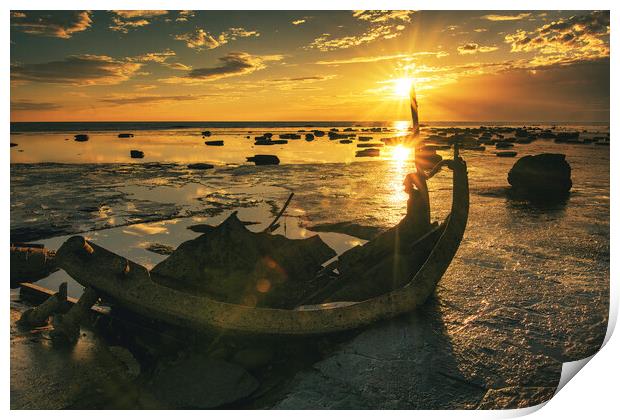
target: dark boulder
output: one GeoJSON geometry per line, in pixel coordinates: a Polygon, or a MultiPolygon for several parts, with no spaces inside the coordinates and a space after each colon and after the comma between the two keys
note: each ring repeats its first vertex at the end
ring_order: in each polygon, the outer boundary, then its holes
{"type": "Polygon", "coordinates": [[[80,142],[84,142],[89,140],[89,136],[85,134],[79,134],[74,136],[74,141],[80,142]]]}
{"type": "Polygon", "coordinates": [[[509,172],[508,176],[508,180],[514,191],[529,196],[536,198],[543,198],[549,195],[564,195],[568,193],[572,187],[571,172],[571,168],[569,164],[566,160],[564,154],[556,154],[544,153],[544,154],[524,156],[517,161],[509,172]]]}
{"type": "Polygon", "coordinates": [[[224,146],[224,141],[222,140],[214,140],[212,141],[205,141],[205,145],[210,146],[224,146]]]}
{"type": "Polygon", "coordinates": [[[143,152],[139,150],[131,150],[130,153],[130,157],[135,159],[139,159],[144,158],[144,152],[143,152]]]}
{"type": "Polygon", "coordinates": [[[253,162],[257,165],[277,165],[281,162],[280,161],[278,157],[274,155],[266,155],[260,154],[252,157],[248,157],[246,158],[248,162],[253,162]]]}

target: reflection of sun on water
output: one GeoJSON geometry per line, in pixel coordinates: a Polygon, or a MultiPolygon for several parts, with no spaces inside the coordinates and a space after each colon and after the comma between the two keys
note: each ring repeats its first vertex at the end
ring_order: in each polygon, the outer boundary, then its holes
{"type": "Polygon", "coordinates": [[[408,121],[394,121],[393,124],[394,129],[398,131],[397,135],[401,135],[406,133],[409,131],[410,125],[408,121]]]}
{"type": "Polygon", "coordinates": [[[403,145],[397,145],[391,150],[392,160],[395,161],[400,167],[408,159],[411,153],[411,149],[403,145]]]}
{"type": "Polygon", "coordinates": [[[407,195],[404,191],[403,181],[408,172],[413,169],[408,164],[412,153],[412,149],[404,145],[400,144],[395,146],[391,150],[391,160],[393,164],[393,169],[390,173],[391,177],[390,184],[390,188],[392,192],[390,198],[393,203],[398,206],[401,202],[404,206],[408,198],[407,195]]]}

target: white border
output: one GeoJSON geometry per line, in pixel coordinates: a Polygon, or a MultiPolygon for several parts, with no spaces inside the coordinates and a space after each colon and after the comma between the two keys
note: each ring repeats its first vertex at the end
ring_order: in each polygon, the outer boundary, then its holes
{"type": "MultiPolygon", "coordinates": [[[[428,2],[396,0],[375,1],[365,0],[351,1],[329,0],[315,0],[307,3],[278,0],[251,1],[247,0],[229,0],[224,2],[179,0],[175,1],[149,0],[68,1],[62,0],[51,2],[27,0],[15,1],[3,1],[5,23],[0,28],[5,47],[10,41],[9,10],[48,9],[91,9],[95,10],[122,9],[157,9],[266,10],[313,10],[391,9],[480,10],[611,10],[611,45],[617,45],[618,12],[612,1],[591,1],[559,0],[510,2],[505,0],[487,1],[471,0],[466,2],[456,1],[428,2]]],[[[610,278],[612,294],[608,330],[604,348],[584,367],[577,380],[571,381],[546,404],[523,410],[488,411],[478,412],[420,411],[416,412],[396,411],[381,413],[394,418],[408,419],[412,416],[422,416],[426,418],[443,418],[448,416],[456,418],[491,418],[520,416],[531,413],[532,418],[609,418],[617,416],[617,384],[620,349],[617,338],[611,336],[617,320],[618,298],[616,277],[617,265],[611,257],[610,278]]],[[[292,416],[302,419],[314,420],[318,413],[311,411],[282,412],[246,411],[242,412],[219,411],[215,412],[179,412],[175,414],[191,417],[217,416],[219,420],[250,416],[257,418],[282,418],[292,416]]],[[[6,147],[1,149],[4,178],[2,184],[3,221],[1,234],[7,250],[10,236],[9,216],[10,202],[9,181],[10,149],[6,147]]],[[[5,338],[3,371],[2,400],[5,410],[9,409],[10,374],[9,369],[9,320],[8,299],[5,299],[4,316],[1,327],[5,338]]],[[[40,416],[63,419],[85,415],[78,412],[38,412],[14,411],[9,414],[17,418],[40,416]]],[[[620,172],[619,165],[611,164],[611,215],[616,208],[616,190],[620,172]]],[[[320,412],[320,416],[331,417],[354,416],[361,419],[369,419],[376,414],[372,411],[348,413],[340,411],[320,412]]],[[[612,141],[611,162],[619,162],[620,140],[615,139],[616,120],[612,117],[610,124],[612,141]]],[[[2,104],[4,117],[2,123],[4,139],[8,137],[10,130],[10,115],[9,100],[6,96],[2,104]]],[[[612,75],[610,113],[613,117],[618,115],[618,85],[612,75]]],[[[1,49],[4,57],[3,76],[5,91],[10,82],[9,68],[10,62],[9,47],[1,49]]],[[[612,220],[610,228],[612,256],[617,248],[618,230],[612,220]]],[[[1,255],[4,271],[4,283],[8,284],[8,254],[5,250],[1,255]]],[[[139,413],[160,419],[167,418],[170,414],[166,411],[139,413]]],[[[94,418],[103,418],[114,414],[107,412],[89,411],[88,416],[94,418]]],[[[574,361],[562,371],[564,379],[576,366],[584,364],[574,361]]],[[[611,55],[611,75],[619,68],[616,54],[611,55]]]]}

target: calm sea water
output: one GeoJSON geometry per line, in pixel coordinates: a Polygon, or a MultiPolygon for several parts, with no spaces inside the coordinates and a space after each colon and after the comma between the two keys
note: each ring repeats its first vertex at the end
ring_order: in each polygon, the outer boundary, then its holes
{"type": "MultiPolygon", "coordinates": [[[[385,228],[394,225],[405,214],[406,197],[402,190],[403,177],[413,169],[413,155],[392,147],[383,147],[380,158],[355,158],[356,145],[331,142],[324,137],[311,142],[292,140],[287,145],[253,146],[253,138],[265,132],[280,133],[311,129],[389,127],[388,133],[367,133],[375,140],[405,132],[407,123],[194,123],[129,123],[13,124],[11,156],[11,239],[37,241],[56,249],[69,235],[80,232],[115,252],[150,267],[165,258],[146,249],[151,242],[174,246],[197,235],[186,227],[196,223],[217,223],[236,209],[242,219],[259,222],[258,228],[269,222],[291,191],[296,195],[278,232],[294,238],[312,235],[311,226],[316,223],[348,221],[385,228]],[[260,167],[245,164],[245,157],[260,153],[278,154],[282,162],[280,166],[260,167]],[[208,140],[224,140],[224,147],[207,147],[200,133],[205,128],[214,132],[208,140]],[[212,171],[188,170],[188,162],[207,162],[217,165],[212,171]],[[145,158],[139,161],[129,157],[129,149],[144,150],[145,158]],[[89,133],[89,142],[73,142],[73,134],[89,133]],[[127,131],[135,133],[134,139],[119,139],[116,134],[127,131]]],[[[483,152],[463,151],[468,166],[471,190],[471,212],[463,243],[435,293],[439,324],[432,327],[450,343],[451,358],[465,379],[488,389],[553,387],[559,378],[560,363],[592,355],[599,348],[606,331],[609,295],[609,148],[592,145],[558,144],[548,140],[538,140],[528,145],[516,145],[517,158],[497,158],[492,147],[483,152]],[[545,152],[564,153],[572,168],[573,189],[567,201],[541,207],[507,197],[507,172],[520,156],[545,152]]],[[[444,171],[430,181],[431,204],[434,219],[443,219],[450,209],[451,176],[444,171]]],[[[562,125],[558,123],[542,125],[560,130],[585,130],[584,137],[608,134],[607,124],[562,125]]],[[[324,240],[340,253],[363,240],[334,232],[321,234],[324,240]]],[[[60,271],[41,283],[52,288],[67,277],[60,271]]],[[[81,288],[73,283],[71,291],[77,295],[81,288]]],[[[432,127],[425,127],[421,135],[427,135],[432,127]]]]}

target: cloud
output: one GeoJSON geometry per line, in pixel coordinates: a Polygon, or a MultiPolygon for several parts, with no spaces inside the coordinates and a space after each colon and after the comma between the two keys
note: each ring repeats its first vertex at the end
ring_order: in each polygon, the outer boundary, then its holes
{"type": "Polygon", "coordinates": [[[530,16],[532,14],[530,13],[520,13],[516,15],[503,15],[491,14],[482,16],[481,18],[484,19],[492,21],[512,21],[521,20],[530,16]]]}
{"type": "Polygon", "coordinates": [[[195,68],[188,72],[185,76],[179,77],[174,77],[160,80],[166,83],[195,83],[203,81],[211,81],[236,76],[246,75],[265,68],[266,62],[273,61],[280,61],[284,57],[280,55],[271,55],[257,56],[249,54],[245,52],[232,52],[224,56],[219,58],[221,65],[213,67],[195,68]]]}
{"type": "Polygon", "coordinates": [[[63,11],[37,12],[25,12],[15,11],[11,13],[11,26],[22,32],[33,35],[61,38],[67,39],[72,37],[73,34],[87,30],[92,25],[91,12],[87,11],[75,11],[71,12],[63,11]]]}
{"type": "Polygon", "coordinates": [[[125,19],[146,18],[150,18],[154,17],[161,16],[168,14],[168,11],[164,10],[113,10],[112,12],[118,16],[125,19]]]}
{"type": "Polygon", "coordinates": [[[307,76],[287,78],[273,79],[269,80],[272,82],[312,82],[329,80],[334,78],[336,76],[332,75],[321,75],[319,76],[307,76]]]}
{"type": "Polygon", "coordinates": [[[168,58],[176,56],[175,52],[169,49],[162,52],[151,52],[136,56],[128,58],[129,61],[145,63],[148,62],[164,63],[168,58]]]}
{"type": "Polygon", "coordinates": [[[11,101],[11,111],[38,111],[59,109],[61,107],[57,104],[46,102],[36,102],[30,101],[24,100],[26,101],[11,101]]]}
{"type": "Polygon", "coordinates": [[[200,28],[196,29],[194,32],[175,35],[173,39],[185,42],[187,47],[198,50],[210,49],[214,49],[231,41],[235,41],[239,38],[252,37],[258,37],[261,35],[257,31],[247,30],[241,27],[230,28],[215,37],[211,34],[200,28]]]}
{"type": "Polygon", "coordinates": [[[193,68],[190,65],[186,65],[179,62],[175,62],[171,63],[164,62],[163,65],[170,68],[176,70],[189,71],[193,68]]]}
{"type": "Polygon", "coordinates": [[[492,46],[482,46],[476,43],[471,42],[458,46],[457,49],[458,53],[462,55],[466,54],[470,54],[483,53],[492,52],[498,50],[498,47],[492,46]]]}
{"type": "Polygon", "coordinates": [[[214,95],[171,95],[167,96],[161,95],[134,95],[130,96],[105,97],[98,101],[108,104],[120,106],[124,105],[141,104],[168,102],[194,101],[203,99],[207,97],[216,96],[214,95]]]}
{"type": "Polygon", "coordinates": [[[297,19],[299,20],[295,20],[291,22],[294,25],[298,25],[302,24],[306,22],[306,19],[297,19]]]}
{"type": "Polygon", "coordinates": [[[115,10],[111,12],[115,14],[112,18],[112,24],[108,27],[116,32],[128,33],[130,29],[134,29],[148,25],[152,22],[148,19],[168,14],[168,11],[164,10],[115,10]]]}
{"type": "Polygon", "coordinates": [[[358,19],[375,23],[380,22],[386,22],[394,20],[400,20],[406,22],[410,22],[411,18],[415,11],[407,10],[359,10],[353,12],[353,16],[358,19]]]}
{"type": "Polygon", "coordinates": [[[329,51],[339,49],[344,49],[362,45],[380,39],[390,39],[398,37],[406,27],[403,23],[410,22],[412,17],[415,12],[406,10],[402,11],[395,10],[393,11],[354,11],[353,15],[356,19],[370,23],[370,27],[366,31],[359,35],[353,35],[336,38],[332,38],[331,34],[325,33],[315,39],[306,49],[317,49],[321,51],[329,51]]]}
{"type": "Polygon", "coordinates": [[[374,56],[366,56],[354,57],[346,59],[340,59],[324,61],[319,61],[314,64],[323,65],[330,65],[353,64],[367,63],[394,60],[412,60],[417,56],[434,56],[437,58],[441,58],[449,55],[449,53],[442,51],[432,52],[422,51],[420,52],[405,54],[382,55],[374,56]]]}
{"type": "Polygon", "coordinates": [[[576,15],[546,24],[530,32],[519,30],[514,33],[505,36],[505,42],[511,45],[511,53],[533,52],[537,54],[532,61],[540,63],[567,64],[584,61],[591,61],[609,57],[610,51],[608,38],[610,25],[610,19],[609,12],[594,11],[581,15],[576,15]]]}
{"type": "Polygon", "coordinates": [[[178,22],[184,22],[195,16],[195,12],[192,10],[181,10],[178,12],[178,16],[175,20],[178,22]]]}
{"type": "Polygon", "coordinates": [[[107,56],[89,55],[73,55],[62,60],[33,64],[11,64],[11,80],[18,82],[36,82],[82,86],[89,85],[108,85],[120,83],[129,79],[141,68],[142,64],[123,60],[117,60],[107,56]]]}

